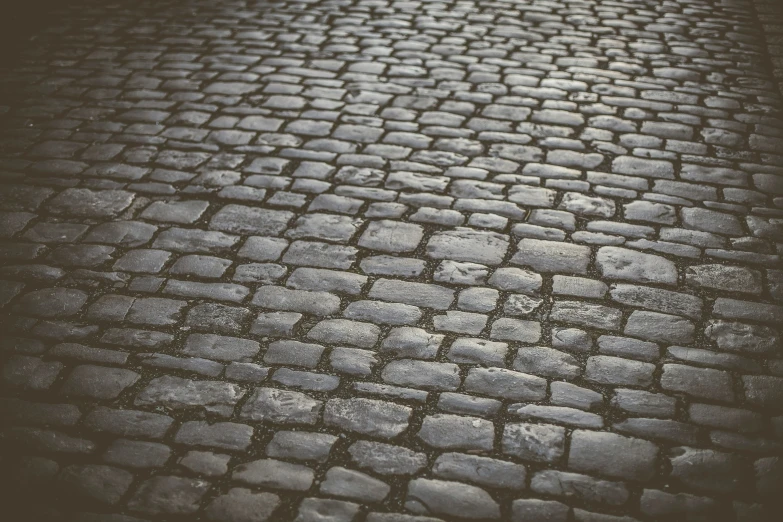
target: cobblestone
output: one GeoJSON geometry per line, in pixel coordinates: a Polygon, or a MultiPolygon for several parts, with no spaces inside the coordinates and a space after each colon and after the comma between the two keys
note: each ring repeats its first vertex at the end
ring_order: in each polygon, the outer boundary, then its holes
{"type": "Polygon", "coordinates": [[[77,0],[43,8],[3,69],[0,163],[0,322],[2,355],[3,483],[12,485],[5,508],[20,520],[141,522],[145,520],[434,522],[438,520],[582,521],[775,520],[781,483],[783,270],[780,50],[781,16],[769,0],[634,2],[326,1],[142,2],[77,0]]]}

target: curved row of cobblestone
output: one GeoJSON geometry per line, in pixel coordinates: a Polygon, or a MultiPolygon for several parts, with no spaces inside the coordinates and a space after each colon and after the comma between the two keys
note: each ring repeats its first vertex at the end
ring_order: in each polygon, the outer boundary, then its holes
{"type": "Polygon", "coordinates": [[[465,519],[529,521],[775,520],[783,481],[783,342],[783,172],[781,103],[750,0],[520,1],[511,0],[133,1],[116,0],[64,7],[58,26],[41,31],[0,88],[11,97],[3,110],[0,201],[0,301],[3,317],[2,467],[21,520],[107,522],[198,520],[241,522],[268,520],[402,522],[465,519]]]}

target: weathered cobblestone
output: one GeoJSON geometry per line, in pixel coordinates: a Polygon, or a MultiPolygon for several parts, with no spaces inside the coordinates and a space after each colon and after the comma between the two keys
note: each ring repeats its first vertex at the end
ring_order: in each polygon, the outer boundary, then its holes
{"type": "Polygon", "coordinates": [[[16,40],[4,71],[0,158],[0,323],[2,355],[3,484],[11,484],[5,510],[21,521],[141,522],[145,520],[434,522],[438,520],[582,521],[777,520],[783,429],[783,367],[780,350],[783,315],[783,166],[781,122],[781,16],[769,0],[597,2],[295,0],[214,2],[76,1],[36,11],[30,33],[16,40]]]}

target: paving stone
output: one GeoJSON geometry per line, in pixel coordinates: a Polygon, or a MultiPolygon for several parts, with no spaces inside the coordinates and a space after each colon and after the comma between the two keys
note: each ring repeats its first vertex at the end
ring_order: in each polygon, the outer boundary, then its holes
{"type": "Polygon", "coordinates": [[[426,248],[427,255],[434,259],[445,259],[470,262],[494,266],[502,262],[508,248],[508,237],[497,233],[477,231],[467,228],[458,228],[452,231],[439,232],[432,236],[428,242],[426,248]]]}
{"type": "Polygon", "coordinates": [[[750,470],[742,458],[738,456],[713,450],[684,447],[671,449],[670,461],[672,468],[671,475],[672,479],[690,489],[718,493],[729,493],[742,487],[742,479],[749,476],[750,470]]]}
{"type": "Polygon", "coordinates": [[[266,454],[271,457],[284,458],[306,461],[311,460],[319,462],[323,462],[327,460],[331,450],[338,438],[328,434],[291,431],[279,431],[274,434],[272,440],[266,445],[266,454]]]}
{"type": "Polygon", "coordinates": [[[612,217],[616,211],[614,202],[605,198],[588,196],[581,194],[568,192],[562,198],[558,208],[580,216],[599,217],[607,218],[612,217]]]}
{"type": "Polygon", "coordinates": [[[625,437],[607,432],[595,432],[580,430],[575,430],[572,434],[568,460],[568,467],[577,471],[590,472],[631,480],[648,480],[654,476],[656,461],[659,450],[654,444],[638,439],[625,437]]]}
{"type": "Polygon", "coordinates": [[[335,314],[339,308],[340,298],[327,292],[313,292],[301,290],[290,290],[284,287],[276,286],[261,286],[253,297],[252,304],[265,308],[304,313],[321,316],[327,316],[335,314]]]}
{"type": "Polygon", "coordinates": [[[783,320],[783,306],[732,299],[723,297],[718,297],[713,306],[713,314],[718,317],[722,318],[755,321],[774,324],[783,320]]]}
{"type": "Polygon", "coordinates": [[[205,508],[205,514],[208,520],[231,522],[246,522],[271,520],[272,515],[281,503],[279,496],[266,492],[256,493],[244,488],[232,488],[228,492],[213,499],[205,508]]]}
{"type": "Polygon", "coordinates": [[[764,497],[771,498],[775,495],[779,487],[781,480],[781,461],[779,457],[767,457],[754,461],[754,470],[756,485],[756,491],[764,497]]]}
{"type": "Polygon", "coordinates": [[[125,437],[140,437],[161,440],[173,423],[173,418],[161,414],[130,410],[117,410],[99,406],[86,415],[84,425],[91,430],[106,432],[125,437]]]}
{"type": "Polygon", "coordinates": [[[532,499],[520,499],[512,501],[512,509],[511,520],[514,522],[522,522],[526,520],[540,520],[550,522],[565,522],[569,514],[570,508],[566,505],[556,501],[532,499]]]}
{"type": "Polygon", "coordinates": [[[648,516],[661,518],[666,517],[680,517],[693,518],[718,516],[719,505],[714,499],[682,493],[674,494],[658,490],[644,489],[640,501],[640,509],[642,513],[648,516]]]}
{"type": "Polygon", "coordinates": [[[17,388],[40,391],[49,389],[55,382],[63,368],[63,364],[55,361],[49,362],[44,362],[39,358],[19,355],[9,357],[4,365],[3,372],[3,380],[6,386],[10,388],[17,388]]]}
{"type": "Polygon", "coordinates": [[[153,248],[178,252],[193,252],[218,254],[229,250],[238,241],[238,237],[220,232],[183,229],[172,227],[161,232],[152,244],[153,248]]]}
{"type": "Polygon", "coordinates": [[[223,334],[238,334],[243,330],[249,319],[250,315],[250,311],[246,309],[214,303],[205,303],[191,308],[187,315],[185,324],[195,329],[203,331],[212,331],[223,334]]]}
{"type": "Polygon", "coordinates": [[[210,487],[209,483],[202,480],[171,476],[155,476],[143,482],[138,488],[128,503],[128,508],[133,512],[138,512],[149,515],[187,515],[197,511],[201,499],[210,487]]]}
{"type": "Polygon", "coordinates": [[[20,313],[37,317],[52,318],[73,316],[82,308],[87,299],[87,294],[79,290],[64,288],[48,288],[50,289],[36,290],[23,295],[17,302],[15,309],[20,313]]]}
{"type": "Polygon", "coordinates": [[[535,474],[531,481],[531,488],[537,493],[569,498],[577,498],[589,504],[620,505],[624,504],[630,496],[626,487],[621,483],[597,479],[584,475],[553,470],[545,470],[535,474]]]}
{"type": "Polygon", "coordinates": [[[279,340],[270,343],[264,356],[264,362],[271,364],[298,366],[308,368],[315,368],[318,364],[325,349],[322,345],[310,343],[304,343],[297,341],[279,340]]]}
{"type": "Polygon", "coordinates": [[[518,292],[529,295],[536,295],[542,286],[542,277],[537,273],[517,268],[509,267],[497,268],[488,281],[488,284],[500,290],[518,292]]]}
{"type": "Polygon", "coordinates": [[[203,446],[220,449],[241,451],[247,449],[250,444],[254,429],[246,425],[228,422],[221,422],[212,424],[202,421],[189,421],[182,424],[175,436],[174,441],[178,443],[193,446],[203,446]]]}
{"type": "Polygon", "coordinates": [[[357,274],[312,268],[297,268],[289,277],[286,284],[290,287],[295,289],[315,291],[336,292],[352,295],[359,295],[362,289],[368,278],[357,274]]]}
{"type": "Polygon", "coordinates": [[[69,497],[105,505],[115,505],[128,490],[133,480],[133,475],[125,470],[105,465],[82,465],[74,464],[63,468],[57,479],[58,485],[62,492],[69,497]]]}
{"type": "Polygon", "coordinates": [[[293,216],[292,212],[261,209],[242,205],[230,204],[221,208],[212,218],[209,225],[213,229],[234,234],[277,235],[285,229],[293,216]]]}
{"type": "Polygon", "coordinates": [[[259,352],[260,346],[257,342],[249,340],[232,337],[221,336],[212,334],[192,334],[187,337],[182,353],[191,356],[224,361],[248,361],[259,352]]]}
{"type": "Polygon", "coordinates": [[[541,336],[541,324],[535,321],[527,321],[508,318],[500,318],[493,322],[489,338],[508,341],[514,341],[530,343],[534,343],[540,340],[541,336]]]}
{"type": "Polygon", "coordinates": [[[757,375],[746,375],[741,378],[746,398],[752,404],[780,411],[781,385],[783,378],[777,376],[757,375]]]}
{"type": "Polygon", "coordinates": [[[558,301],[553,304],[549,317],[553,321],[563,322],[590,328],[596,328],[604,330],[619,330],[622,319],[622,312],[617,309],[592,303],[587,303],[579,301],[558,301]]]}
{"type": "Polygon", "coordinates": [[[596,264],[604,277],[615,280],[626,280],[635,282],[673,284],[677,283],[677,269],[673,262],[661,257],[638,252],[623,248],[607,246],[599,249],[596,258],[596,264]]]}
{"type": "Polygon", "coordinates": [[[409,252],[415,250],[423,237],[423,228],[418,225],[387,220],[371,221],[357,243],[359,246],[374,250],[379,250],[387,252],[409,252]]]}
{"type": "Polygon", "coordinates": [[[54,214],[78,217],[99,218],[115,217],[132,203],[134,196],[132,192],[120,190],[105,190],[95,191],[84,188],[67,188],[47,202],[47,209],[54,214]]]}
{"type": "Polygon", "coordinates": [[[662,289],[643,286],[618,283],[613,285],[610,292],[612,300],[627,305],[669,314],[682,315],[696,320],[701,316],[702,308],[702,300],[696,296],[662,289]]]}
{"type": "Polygon", "coordinates": [[[612,171],[621,174],[653,178],[670,179],[674,179],[674,166],[668,161],[645,159],[628,156],[618,156],[612,163],[612,171]]]}
{"type": "Polygon", "coordinates": [[[508,347],[507,343],[488,341],[476,338],[459,338],[452,343],[447,353],[447,357],[450,361],[458,363],[478,364],[489,366],[501,367],[505,366],[505,358],[508,351],[508,347]]]}
{"type": "Polygon", "coordinates": [[[261,459],[241,464],[234,468],[231,476],[233,480],[242,482],[250,485],[282,490],[305,491],[311,487],[314,479],[314,473],[312,469],[303,465],[289,463],[273,459],[261,459]]]}
{"type": "Polygon", "coordinates": [[[115,439],[107,449],[103,456],[103,460],[108,463],[126,467],[142,469],[163,467],[171,455],[171,450],[168,446],[158,443],[120,439],[115,439]]]}
{"type": "Polygon", "coordinates": [[[538,400],[543,399],[546,393],[546,381],[539,377],[509,370],[500,368],[474,368],[469,370],[464,382],[465,391],[502,399],[521,400],[538,400]]]}
{"type": "Polygon", "coordinates": [[[389,362],[384,368],[380,377],[386,382],[402,386],[435,390],[456,390],[460,383],[459,368],[456,364],[434,362],[411,359],[403,359],[389,362]]]}
{"type": "Polygon", "coordinates": [[[476,335],[480,334],[486,326],[487,320],[487,316],[473,313],[457,311],[448,311],[443,315],[438,315],[433,317],[433,326],[435,330],[451,332],[463,334],[476,335]]]}
{"type": "Polygon", "coordinates": [[[502,450],[504,454],[511,455],[527,461],[542,462],[554,462],[564,455],[565,435],[564,428],[556,426],[543,424],[507,423],[504,429],[502,439],[502,450]]]}
{"type": "Polygon", "coordinates": [[[412,409],[407,407],[383,401],[359,398],[353,399],[332,399],[328,401],[324,410],[324,421],[327,425],[334,426],[349,431],[386,439],[392,438],[407,429],[412,409]]]}
{"type": "Polygon", "coordinates": [[[686,283],[690,285],[725,291],[757,294],[761,293],[761,286],[760,273],[756,270],[740,267],[735,267],[716,264],[691,266],[685,271],[686,283]]]}
{"type": "Polygon", "coordinates": [[[606,284],[600,281],[584,278],[557,275],[553,277],[553,292],[556,294],[590,298],[602,298],[607,292],[608,288],[606,284]]]}
{"type": "Polygon", "coordinates": [[[26,451],[80,455],[87,455],[95,452],[96,448],[95,443],[87,439],[74,437],[60,431],[21,427],[10,427],[5,429],[5,438],[8,442],[9,446],[13,448],[20,447],[26,451]]]}
{"type": "Polygon", "coordinates": [[[422,311],[418,308],[413,306],[397,303],[387,303],[376,301],[356,301],[349,304],[344,310],[343,315],[351,319],[355,319],[375,323],[397,325],[414,324],[418,323],[422,316],[422,311]]]}
{"type": "Polygon", "coordinates": [[[483,489],[455,482],[426,479],[421,478],[411,481],[408,485],[408,490],[405,505],[406,509],[421,514],[431,514],[474,519],[495,519],[500,517],[499,505],[483,489]]]}
{"type": "Polygon", "coordinates": [[[241,257],[250,259],[254,261],[277,261],[282,253],[288,245],[288,241],[280,238],[252,236],[247,239],[237,254],[241,257]]]}
{"type": "Polygon", "coordinates": [[[306,498],[300,504],[295,522],[319,522],[323,521],[336,522],[350,522],[354,520],[359,512],[360,505],[350,502],[326,499],[310,498],[306,498]]]}
{"type": "Polygon", "coordinates": [[[170,274],[181,275],[190,275],[202,278],[208,278],[217,279],[221,277],[230,266],[231,262],[227,260],[209,256],[193,255],[187,255],[179,258],[171,267],[168,271],[170,274]]]}
{"type": "Polygon", "coordinates": [[[661,440],[683,444],[693,444],[697,441],[699,432],[696,428],[688,424],[669,420],[653,419],[628,419],[613,425],[614,429],[621,433],[656,440],[661,440]]]}
{"type": "Polygon", "coordinates": [[[615,385],[648,386],[652,383],[655,366],[651,364],[618,357],[600,356],[592,356],[587,361],[585,372],[585,379],[601,384],[615,385]]]}
{"type": "Polygon", "coordinates": [[[302,314],[293,312],[270,312],[268,313],[260,313],[251,327],[251,333],[255,335],[278,337],[292,336],[296,326],[302,318],[302,314]]]}
{"type": "Polygon", "coordinates": [[[562,382],[553,382],[550,384],[551,396],[551,402],[556,405],[569,407],[586,410],[596,409],[603,404],[603,396],[599,393],[589,389],[580,387],[570,383],[562,382]]]}
{"type": "Polygon", "coordinates": [[[285,368],[279,368],[273,373],[272,380],[287,387],[319,392],[327,392],[335,390],[340,385],[340,379],[334,376],[285,368]]]}
{"type": "Polygon", "coordinates": [[[427,464],[426,454],[415,452],[406,448],[377,442],[365,441],[356,441],[348,449],[352,462],[362,469],[367,469],[381,475],[412,475],[424,468],[427,464]]]}
{"type": "Polygon", "coordinates": [[[775,351],[780,342],[779,335],[774,329],[765,326],[729,321],[716,320],[708,322],[705,331],[706,337],[716,343],[719,349],[736,352],[761,353],[770,353],[775,351]]]}
{"type": "Polygon", "coordinates": [[[400,357],[408,357],[424,359],[434,359],[439,347],[445,336],[438,334],[430,334],[421,328],[401,327],[399,328],[393,328],[382,344],[382,351],[391,353],[400,357]]]}
{"type": "Polygon", "coordinates": [[[623,205],[623,214],[625,218],[631,221],[638,221],[662,224],[673,225],[676,220],[676,212],[675,207],[666,204],[647,201],[635,201],[623,205]]]}
{"type": "Polygon", "coordinates": [[[137,373],[126,369],[105,367],[92,365],[80,365],[73,369],[60,390],[63,395],[75,397],[98,399],[115,399],[127,388],[135,383],[141,376],[137,373]]]}
{"type": "Polygon", "coordinates": [[[386,276],[415,277],[419,276],[424,270],[426,266],[425,262],[421,260],[409,258],[403,258],[388,256],[374,256],[363,259],[360,264],[362,271],[368,274],[386,276]]]}
{"type": "Polygon", "coordinates": [[[489,452],[493,448],[495,431],[493,423],[483,419],[443,414],[436,414],[424,418],[421,428],[416,436],[429,446],[444,449],[459,449],[489,452]]]}
{"type": "Polygon", "coordinates": [[[739,220],[735,216],[707,209],[699,208],[682,208],[680,214],[684,227],[697,230],[723,235],[738,236],[743,234],[743,230],[739,220]]]}
{"type": "Polygon", "coordinates": [[[589,413],[579,409],[557,406],[538,405],[512,404],[508,410],[510,414],[523,419],[542,420],[548,422],[553,422],[573,427],[596,428],[601,428],[604,424],[603,419],[597,414],[589,413]]]}
{"type": "Polygon", "coordinates": [[[307,395],[299,392],[266,388],[257,388],[250,396],[243,406],[240,415],[241,419],[251,421],[263,421],[278,424],[315,424],[319,418],[323,405],[322,401],[312,399],[307,395]]]}
{"type": "Polygon", "coordinates": [[[516,252],[511,260],[511,263],[530,267],[535,271],[548,273],[557,272],[576,274],[586,274],[588,265],[590,261],[590,249],[587,247],[565,243],[526,238],[519,241],[516,252]]]}
{"type": "Polygon", "coordinates": [[[696,397],[725,402],[731,402],[735,399],[730,375],[726,372],[718,370],[705,368],[697,368],[685,365],[675,364],[665,364],[660,378],[661,386],[664,390],[684,393],[696,397]]]}
{"type": "Polygon", "coordinates": [[[375,345],[380,334],[380,328],[373,324],[351,321],[343,319],[331,319],[321,321],[317,324],[308,332],[307,337],[309,339],[327,344],[347,344],[365,348],[369,348],[375,345]]]}
{"type": "Polygon", "coordinates": [[[134,402],[135,406],[151,406],[177,410],[190,408],[199,409],[224,417],[229,417],[233,412],[234,407],[244,393],[238,386],[231,384],[214,381],[195,381],[172,376],[161,376],[153,379],[137,396],[134,402]]]}
{"type": "Polygon", "coordinates": [[[543,347],[526,347],[518,350],[513,363],[514,370],[526,373],[548,377],[564,378],[565,379],[576,377],[581,373],[581,369],[576,359],[571,355],[554,349],[543,347]]]}
{"type": "MultiPolygon", "coordinates": [[[[320,239],[333,242],[342,243],[347,243],[357,232],[362,222],[358,220],[345,216],[340,216],[328,214],[313,213],[302,216],[297,219],[292,227],[286,233],[286,237],[293,239],[320,239]]],[[[259,231],[260,234],[265,231],[259,231]]]]}
{"type": "Polygon", "coordinates": [[[692,322],[681,317],[654,312],[634,311],[629,317],[623,332],[628,335],[655,342],[689,344],[693,341],[695,328],[692,322]]]}
{"type": "Polygon", "coordinates": [[[325,479],[321,484],[320,489],[322,493],[332,496],[353,499],[365,503],[381,502],[386,498],[390,491],[390,486],[383,482],[370,476],[360,472],[337,466],[328,469],[325,479]]]}
{"type": "Polygon", "coordinates": [[[477,484],[485,487],[518,490],[525,488],[526,470],[524,466],[490,458],[456,453],[444,453],[438,457],[433,465],[433,474],[442,479],[462,481],[477,484]]]}
{"type": "Polygon", "coordinates": [[[373,368],[380,362],[372,351],[345,347],[338,347],[332,349],[329,356],[329,360],[332,368],[339,373],[343,373],[358,376],[368,376],[373,372],[373,368]]]}
{"type": "Polygon", "coordinates": [[[454,292],[444,287],[437,285],[391,280],[387,279],[378,279],[372,286],[368,295],[371,298],[429,308],[444,310],[450,306],[454,299],[454,292]]]}
{"type": "Polygon", "coordinates": [[[223,476],[228,470],[228,464],[231,456],[201,451],[190,451],[178,461],[179,466],[198,474],[209,476],[223,476]]]}
{"type": "Polygon", "coordinates": [[[602,355],[616,356],[648,362],[656,362],[660,356],[660,348],[657,344],[625,337],[603,335],[598,338],[599,352],[602,355]]]}
{"type": "Polygon", "coordinates": [[[488,267],[474,263],[457,262],[448,260],[444,260],[437,266],[433,277],[434,281],[454,284],[473,285],[480,285],[485,283],[488,273],[488,267]]]}
{"type": "Polygon", "coordinates": [[[185,224],[191,224],[198,220],[199,218],[209,206],[208,202],[204,201],[192,200],[194,201],[173,201],[169,202],[155,201],[144,210],[140,217],[146,219],[158,222],[185,224]]]}
{"type": "Polygon", "coordinates": [[[0,408],[9,421],[18,422],[23,424],[61,426],[74,426],[81,416],[79,409],[75,405],[65,404],[54,404],[30,402],[19,399],[2,399],[0,402],[0,408]]]}
{"type": "Polygon", "coordinates": [[[126,271],[138,273],[159,273],[171,256],[169,252],[160,250],[146,249],[128,251],[124,256],[117,260],[113,266],[114,270],[126,271]]]}
{"type": "Polygon", "coordinates": [[[537,312],[543,304],[543,299],[539,298],[531,297],[524,295],[511,295],[506,298],[503,308],[504,314],[517,317],[524,317],[535,316],[537,312]]]}

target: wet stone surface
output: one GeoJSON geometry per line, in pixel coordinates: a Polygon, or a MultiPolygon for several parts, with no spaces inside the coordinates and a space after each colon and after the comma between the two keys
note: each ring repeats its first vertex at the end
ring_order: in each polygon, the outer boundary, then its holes
{"type": "Polygon", "coordinates": [[[19,56],[3,70],[0,140],[0,442],[5,504],[13,520],[52,522],[276,521],[429,522],[459,520],[634,522],[779,520],[783,440],[783,133],[780,48],[783,20],[772,0],[573,2],[366,0],[76,1],[64,3],[15,46],[19,56]]]}

